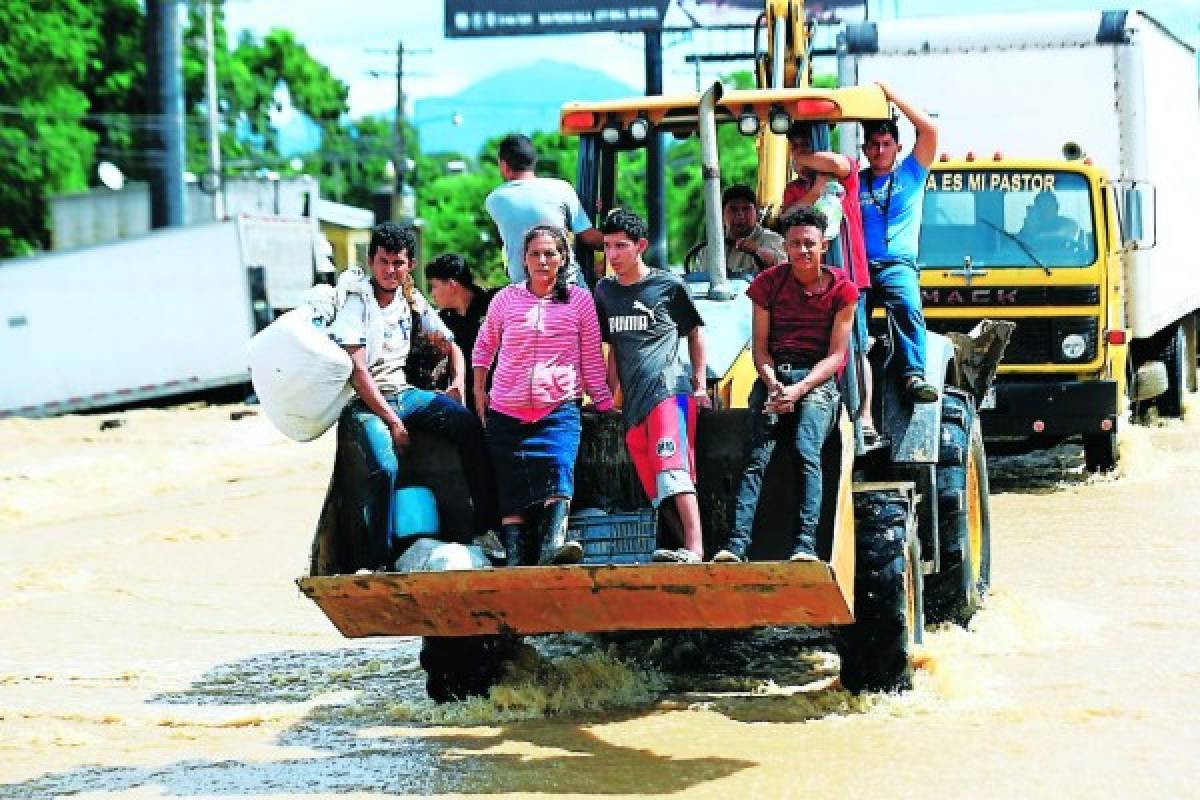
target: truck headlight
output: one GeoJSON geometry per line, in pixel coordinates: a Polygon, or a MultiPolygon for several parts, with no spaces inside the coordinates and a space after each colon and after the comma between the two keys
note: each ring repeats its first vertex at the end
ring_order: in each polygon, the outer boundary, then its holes
{"type": "Polygon", "coordinates": [[[1061,344],[1061,351],[1064,357],[1070,360],[1074,360],[1083,356],[1087,348],[1087,341],[1086,337],[1080,334],[1069,334],[1062,339],[1061,344]]]}

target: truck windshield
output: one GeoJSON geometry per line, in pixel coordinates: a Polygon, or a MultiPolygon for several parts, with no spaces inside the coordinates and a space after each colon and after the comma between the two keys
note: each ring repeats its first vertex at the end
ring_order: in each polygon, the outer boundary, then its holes
{"type": "Polygon", "coordinates": [[[967,170],[933,170],[927,179],[918,261],[923,268],[961,268],[969,256],[973,267],[1084,267],[1096,261],[1096,242],[1091,192],[1087,179],[1078,173],[1054,171],[975,169],[967,170]]]}

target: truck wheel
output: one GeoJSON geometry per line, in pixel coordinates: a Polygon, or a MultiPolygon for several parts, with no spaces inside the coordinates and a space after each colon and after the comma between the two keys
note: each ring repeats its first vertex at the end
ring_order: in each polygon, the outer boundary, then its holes
{"type": "Polygon", "coordinates": [[[990,583],[990,507],[986,459],[979,421],[972,399],[960,391],[948,388],[943,397],[939,458],[936,473],[938,504],[940,570],[925,577],[924,597],[926,618],[930,623],[953,622],[966,626],[981,605],[983,594],[990,583]]]}
{"type": "Polygon", "coordinates": [[[1117,432],[1115,430],[1105,433],[1083,435],[1083,439],[1086,471],[1091,472],[1107,472],[1112,470],[1116,467],[1119,457],[1117,432]]]}
{"type": "Polygon", "coordinates": [[[910,689],[912,684],[911,650],[921,626],[921,571],[915,509],[903,495],[886,490],[855,493],[856,550],[854,623],[839,629],[835,638],[841,661],[841,684],[850,692],[876,691],[895,692],[910,689]]]}
{"type": "Polygon", "coordinates": [[[468,637],[425,637],[419,658],[420,663],[427,673],[426,690],[429,697],[437,703],[465,700],[473,696],[485,696],[493,685],[503,676],[505,659],[511,650],[511,637],[495,636],[472,636],[468,637]]]}
{"type": "Polygon", "coordinates": [[[1195,369],[1194,359],[1189,366],[1186,330],[1182,323],[1175,326],[1162,351],[1162,359],[1167,368],[1168,382],[1166,391],[1155,400],[1160,416],[1181,418],[1184,413],[1184,402],[1187,391],[1189,367],[1193,373],[1195,369]]]}

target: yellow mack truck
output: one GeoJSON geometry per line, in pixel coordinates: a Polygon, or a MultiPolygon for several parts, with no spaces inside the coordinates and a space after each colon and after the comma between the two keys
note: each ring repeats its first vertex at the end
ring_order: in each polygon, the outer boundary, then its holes
{"type": "MultiPolygon", "coordinates": [[[[918,258],[926,317],[931,331],[968,331],[979,319],[1000,317],[1017,323],[994,389],[981,402],[981,417],[988,440],[1014,451],[1052,445],[1070,437],[1082,438],[1087,469],[1104,471],[1118,464],[1120,429],[1152,407],[1162,416],[1182,416],[1188,393],[1196,391],[1196,320],[1200,304],[1200,272],[1195,265],[1195,210],[1200,164],[1187,152],[1200,137],[1196,51],[1147,15],[1129,10],[890,21],[852,26],[842,36],[839,75],[847,83],[885,79],[911,95],[936,117],[943,156],[928,175],[918,258]]],[[[847,152],[857,141],[845,138],[847,152]]]]}

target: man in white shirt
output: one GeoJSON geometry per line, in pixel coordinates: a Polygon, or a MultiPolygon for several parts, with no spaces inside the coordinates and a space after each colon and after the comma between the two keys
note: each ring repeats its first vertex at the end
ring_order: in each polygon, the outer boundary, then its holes
{"type": "Polygon", "coordinates": [[[330,336],[348,352],[353,366],[350,380],[358,395],[341,419],[350,428],[351,452],[345,456],[363,459],[367,486],[356,486],[367,527],[369,568],[389,568],[407,543],[396,541],[392,531],[392,509],[400,456],[409,444],[409,429],[430,431],[448,438],[458,450],[474,506],[474,529],[465,540],[498,526],[495,482],[479,422],[463,405],[464,358],[452,335],[410,278],[411,259],[416,243],[412,229],[386,221],[373,230],[368,249],[370,276],[367,290],[347,293],[330,329],[330,336]],[[406,379],[405,368],[415,332],[430,338],[448,351],[453,378],[446,394],[412,387],[406,379]]]}

